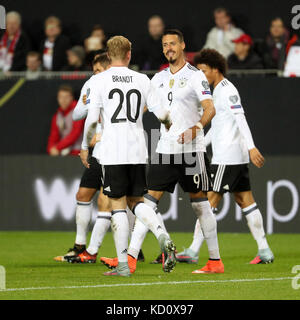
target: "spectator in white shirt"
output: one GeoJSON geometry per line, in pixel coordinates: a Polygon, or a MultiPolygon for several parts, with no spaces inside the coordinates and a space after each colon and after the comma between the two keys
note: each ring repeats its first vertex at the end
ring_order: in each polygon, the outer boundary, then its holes
{"type": "Polygon", "coordinates": [[[237,28],[232,24],[231,17],[227,9],[223,8],[218,8],[214,10],[214,17],[216,26],[211,29],[208,34],[204,48],[208,48],[217,50],[220,53],[226,58],[232,53],[234,52],[234,43],[231,41],[237,38],[244,33],[241,29],[237,28]]]}

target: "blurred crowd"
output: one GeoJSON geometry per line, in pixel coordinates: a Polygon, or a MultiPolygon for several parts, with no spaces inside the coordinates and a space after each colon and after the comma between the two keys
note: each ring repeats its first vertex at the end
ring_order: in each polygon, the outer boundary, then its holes
{"type": "MultiPolygon", "coordinates": [[[[106,49],[106,31],[99,25],[95,25],[86,39],[79,45],[72,46],[71,40],[62,33],[62,22],[58,17],[50,16],[44,22],[44,38],[41,42],[38,51],[32,51],[30,39],[22,29],[22,17],[17,11],[7,12],[6,23],[6,30],[0,41],[0,70],[5,73],[12,71],[26,71],[28,79],[35,79],[44,71],[91,71],[91,61],[97,51],[106,49]]],[[[215,9],[213,13],[215,26],[208,31],[204,48],[212,48],[217,50],[225,56],[228,62],[229,69],[270,69],[285,70],[287,62],[299,63],[299,55],[288,60],[289,50],[294,46],[299,46],[299,36],[294,34],[286,27],[282,18],[276,17],[270,21],[269,30],[266,30],[266,35],[264,39],[255,39],[233,24],[232,18],[228,10],[220,7],[215,9]]],[[[164,68],[166,62],[161,49],[161,36],[165,27],[163,19],[156,14],[148,19],[148,34],[139,43],[135,44],[136,48],[131,62],[139,70],[158,70],[164,68]]],[[[194,52],[187,52],[186,57],[189,62],[193,62],[194,52]]],[[[291,76],[298,75],[297,71],[291,71],[286,75],[291,76]]]]}

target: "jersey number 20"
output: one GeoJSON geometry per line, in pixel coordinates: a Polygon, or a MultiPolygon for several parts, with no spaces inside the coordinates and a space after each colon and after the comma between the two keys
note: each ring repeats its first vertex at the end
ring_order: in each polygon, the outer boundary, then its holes
{"type": "Polygon", "coordinates": [[[126,122],[128,118],[128,120],[135,123],[138,118],[140,113],[141,101],[141,94],[139,90],[133,89],[129,90],[126,94],[126,96],[124,96],[124,94],[120,89],[116,88],[112,90],[111,90],[109,94],[109,99],[113,99],[114,94],[118,93],[120,100],[120,102],[111,119],[111,122],[114,123],[126,122]],[[133,93],[137,96],[137,100],[136,113],[134,117],[132,117],[131,112],[131,105],[130,98],[133,93]],[[127,118],[118,118],[119,113],[122,109],[124,101],[124,97],[126,101],[126,112],[127,118]]]}

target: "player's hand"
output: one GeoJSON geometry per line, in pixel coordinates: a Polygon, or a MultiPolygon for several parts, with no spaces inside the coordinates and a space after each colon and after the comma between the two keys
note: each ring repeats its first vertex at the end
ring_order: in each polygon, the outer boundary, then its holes
{"type": "Polygon", "coordinates": [[[49,152],[51,156],[58,156],[60,154],[59,150],[55,147],[53,147],[49,150],[51,151],[49,152]]]}
{"type": "Polygon", "coordinates": [[[82,100],[85,105],[86,105],[87,99],[87,95],[83,95],[82,100]]]}
{"type": "Polygon", "coordinates": [[[89,169],[90,165],[88,162],[88,150],[84,150],[82,148],[79,154],[81,160],[83,164],[87,169],[88,167],[89,169]]]}
{"type": "Polygon", "coordinates": [[[249,153],[251,161],[256,167],[261,168],[264,164],[265,160],[263,156],[261,154],[257,148],[254,148],[249,150],[249,153]]]}
{"type": "Polygon", "coordinates": [[[168,111],[167,117],[166,115],[165,119],[161,120],[160,118],[160,121],[165,127],[167,131],[169,130],[172,125],[172,123],[170,118],[170,114],[168,111]]]}
{"type": "Polygon", "coordinates": [[[196,126],[193,127],[188,129],[181,134],[178,139],[177,142],[181,144],[188,143],[190,143],[197,135],[199,128],[196,126]]]}

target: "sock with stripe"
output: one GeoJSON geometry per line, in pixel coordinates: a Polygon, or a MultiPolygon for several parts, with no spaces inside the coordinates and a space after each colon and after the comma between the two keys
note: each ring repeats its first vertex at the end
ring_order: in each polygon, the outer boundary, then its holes
{"type": "Polygon", "coordinates": [[[79,245],[86,245],[86,239],[90,221],[91,221],[92,211],[92,202],[85,202],[77,201],[76,214],[76,236],[75,243],[79,245]]]}
{"type": "Polygon", "coordinates": [[[217,224],[215,216],[212,211],[211,207],[207,198],[199,198],[195,199],[191,199],[191,203],[192,207],[196,214],[198,218],[200,226],[207,244],[210,259],[220,259],[219,247],[218,243],[217,232],[217,224]]]}
{"type": "Polygon", "coordinates": [[[199,218],[198,220],[197,218],[194,230],[193,241],[189,248],[193,252],[195,256],[198,256],[199,254],[200,249],[204,240],[204,236],[200,226],[199,218]]]}
{"type": "Polygon", "coordinates": [[[144,223],[137,218],[135,221],[135,223],[133,231],[131,237],[130,246],[129,244],[128,254],[129,254],[135,258],[137,259],[144,240],[146,236],[149,229],[144,223]]]}
{"type": "Polygon", "coordinates": [[[113,234],[118,259],[119,263],[127,263],[128,261],[127,256],[128,248],[129,226],[126,209],[121,209],[112,211],[111,226],[113,234]]]}
{"type": "Polygon", "coordinates": [[[161,226],[168,235],[169,235],[166,229],[162,216],[161,215],[159,211],[158,213],[158,207],[157,209],[158,204],[158,200],[153,197],[149,194],[146,194],[144,197],[144,202],[147,206],[148,205],[156,212],[157,216],[158,219],[161,226]]]}
{"type": "Polygon", "coordinates": [[[258,247],[259,250],[269,248],[266,238],[264,229],[263,224],[263,219],[260,211],[256,203],[254,203],[249,206],[245,208],[241,209],[246,218],[248,223],[248,226],[253,236],[257,243],[258,247]]]}
{"type": "Polygon", "coordinates": [[[98,251],[102,243],[103,239],[109,228],[111,224],[111,212],[107,212],[99,211],[97,215],[97,218],[93,228],[90,241],[89,246],[87,249],[88,253],[92,255],[97,254],[98,251]]]}
{"type": "Polygon", "coordinates": [[[142,202],[138,202],[140,203],[137,203],[133,210],[133,212],[140,221],[147,227],[151,230],[157,239],[162,235],[165,235],[168,239],[169,237],[168,236],[160,224],[156,214],[154,210],[148,205],[142,202]]]}
{"type": "Polygon", "coordinates": [[[156,212],[158,220],[159,220],[160,224],[168,236],[169,236],[169,233],[168,233],[164,223],[164,221],[160,212],[156,212]]]}
{"type": "Polygon", "coordinates": [[[135,216],[129,208],[128,206],[126,210],[127,212],[127,216],[129,224],[129,237],[131,238],[135,223],[136,218],[135,216]]]}

